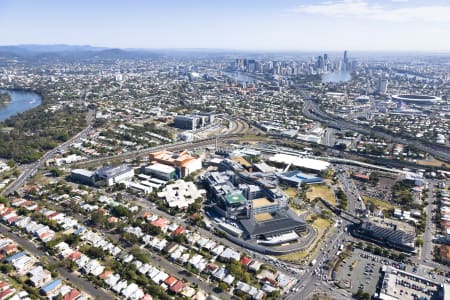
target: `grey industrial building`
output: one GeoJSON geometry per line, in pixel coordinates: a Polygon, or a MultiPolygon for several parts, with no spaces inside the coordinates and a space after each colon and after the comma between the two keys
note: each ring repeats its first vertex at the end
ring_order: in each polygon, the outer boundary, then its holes
{"type": "Polygon", "coordinates": [[[201,128],[209,124],[213,123],[215,118],[213,114],[196,114],[194,115],[179,115],[174,118],[174,125],[176,128],[183,129],[192,130],[196,129],[201,128]]]}
{"type": "Polygon", "coordinates": [[[73,181],[89,185],[93,185],[99,181],[104,181],[107,186],[115,185],[113,184],[117,183],[127,181],[132,179],[134,175],[134,169],[126,165],[120,165],[116,167],[109,166],[103,167],[94,172],[89,170],[81,169],[76,169],[72,170],[70,176],[73,181]]]}
{"type": "Polygon", "coordinates": [[[415,241],[416,235],[411,232],[407,232],[394,228],[381,226],[371,222],[363,221],[362,223],[355,226],[351,232],[354,235],[360,238],[368,240],[402,251],[407,252],[415,252],[415,241]]]}

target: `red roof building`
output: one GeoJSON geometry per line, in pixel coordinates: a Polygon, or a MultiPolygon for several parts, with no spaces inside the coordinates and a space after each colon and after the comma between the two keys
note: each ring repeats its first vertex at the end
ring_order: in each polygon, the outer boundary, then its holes
{"type": "Polygon", "coordinates": [[[13,293],[14,295],[14,290],[13,290],[9,288],[6,289],[0,292],[0,300],[6,299],[10,297],[13,293]]]}
{"type": "Polygon", "coordinates": [[[59,212],[55,212],[49,215],[48,216],[47,218],[51,220],[58,216],[59,215],[61,214],[59,212]]]}
{"type": "Polygon", "coordinates": [[[75,261],[81,257],[81,252],[77,251],[75,251],[71,253],[68,257],[69,260],[74,261],[75,261]]]}
{"type": "Polygon", "coordinates": [[[13,244],[9,244],[7,245],[0,250],[0,252],[6,255],[10,255],[18,251],[17,246],[13,244]]]}
{"type": "Polygon", "coordinates": [[[177,278],[173,277],[174,276],[170,276],[163,282],[166,284],[170,287],[176,283],[178,281],[177,278]]]}
{"type": "Polygon", "coordinates": [[[368,177],[370,176],[362,174],[356,173],[354,175],[353,173],[353,178],[357,179],[358,180],[368,182],[370,178],[368,177]]]}
{"type": "Polygon", "coordinates": [[[168,222],[168,220],[164,218],[161,217],[157,219],[156,220],[151,222],[152,225],[158,227],[163,228],[167,226],[168,222]]]}
{"type": "Polygon", "coordinates": [[[249,265],[253,260],[252,258],[247,256],[243,256],[240,260],[241,265],[245,266],[243,267],[248,267],[249,265]]]}
{"type": "Polygon", "coordinates": [[[107,222],[110,223],[116,223],[120,220],[116,217],[112,216],[108,218],[107,217],[107,222]]]}
{"type": "Polygon", "coordinates": [[[2,291],[9,288],[9,283],[2,281],[0,281],[0,291],[2,291]]]}
{"type": "Polygon", "coordinates": [[[13,212],[15,212],[15,210],[13,208],[9,207],[6,208],[6,206],[2,211],[2,216],[5,216],[13,212]]]}
{"type": "Polygon", "coordinates": [[[6,220],[8,224],[11,224],[15,222],[18,218],[17,216],[13,216],[11,217],[6,220]]]}
{"type": "Polygon", "coordinates": [[[63,300],[75,300],[80,298],[81,297],[81,293],[76,289],[72,289],[70,292],[63,297],[63,300]]]}
{"type": "Polygon", "coordinates": [[[111,274],[112,276],[113,272],[111,271],[104,271],[103,273],[99,275],[99,278],[103,280],[107,279],[111,274]]]}
{"type": "Polygon", "coordinates": [[[182,281],[178,281],[170,287],[169,290],[174,293],[178,293],[182,290],[184,285],[183,285],[182,281]]]}
{"type": "Polygon", "coordinates": [[[181,226],[180,225],[177,229],[172,232],[172,236],[174,236],[174,237],[184,232],[184,228],[181,226]]]}

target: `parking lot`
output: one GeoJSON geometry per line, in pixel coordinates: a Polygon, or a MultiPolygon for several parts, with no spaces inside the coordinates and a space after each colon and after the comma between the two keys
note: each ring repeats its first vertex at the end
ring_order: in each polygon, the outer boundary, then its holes
{"type": "Polygon", "coordinates": [[[415,300],[420,299],[426,300],[427,299],[435,299],[438,295],[438,284],[431,282],[427,279],[417,275],[400,271],[391,267],[385,266],[386,270],[382,285],[381,293],[393,297],[401,297],[401,299],[411,299],[415,300]]]}
{"type": "Polygon", "coordinates": [[[380,274],[380,269],[382,265],[378,258],[365,252],[356,248],[349,257],[339,264],[339,268],[336,275],[336,280],[339,285],[346,288],[353,293],[356,293],[360,289],[372,295],[376,292],[376,288],[380,274]]]}
{"type": "MultiPolygon", "coordinates": [[[[402,271],[407,272],[416,277],[422,278],[431,282],[439,284],[444,283],[450,283],[450,279],[435,272],[432,268],[423,266],[416,267],[410,264],[400,263],[391,259],[373,254],[356,248],[344,261],[339,264],[339,267],[336,273],[336,283],[342,287],[345,288],[353,293],[357,292],[360,287],[363,291],[373,295],[376,291],[376,287],[381,275],[380,269],[384,266],[390,266],[402,271]]],[[[411,285],[414,289],[413,284],[411,285]]]]}

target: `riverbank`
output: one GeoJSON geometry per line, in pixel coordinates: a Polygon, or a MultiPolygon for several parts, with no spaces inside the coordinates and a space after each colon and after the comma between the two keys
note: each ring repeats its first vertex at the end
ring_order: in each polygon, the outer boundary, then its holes
{"type": "Polygon", "coordinates": [[[7,119],[16,115],[35,108],[39,106],[43,103],[43,99],[42,95],[38,92],[28,90],[20,89],[0,89],[0,121],[3,121],[7,119]]]}
{"type": "Polygon", "coordinates": [[[12,97],[11,105],[3,109],[0,109],[0,144],[0,158],[11,159],[19,163],[29,163],[37,161],[43,154],[76,134],[86,126],[86,117],[87,109],[83,107],[71,106],[59,103],[49,94],[44,91],[31,91],[25,88],[15,88],[11,89],[5,89],[12,97]],[[12,104],[21,104],[24,106],[20,106],[11,107],[12,104]],[[21,101],[17,102],[14,96],[19,97],[21,101]]]}
{"type": "Polygon", "coordinates": [[[11,102],[11,97],[8,93],[4,92],[6,93],[0,91],[0,105],[2,105],[3,103],[3,105],[7,104],[11,102]]]}

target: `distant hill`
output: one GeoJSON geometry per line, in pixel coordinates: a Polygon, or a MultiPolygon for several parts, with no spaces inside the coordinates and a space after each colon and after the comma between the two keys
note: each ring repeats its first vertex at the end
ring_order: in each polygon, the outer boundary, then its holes
{"type": "Polygon", "coordinates": [[[77,45],[55,44],[49,45],[23,44],[21,45],[14,45],[0,46],[0,59],[24,59],[43,60],[47,61],[53,59],[79,60],[88,59],[113,59],[152,58],[168,56],[175,57],[196,57],[200,56],[217,57],[222,57],[230,55],[238,55],[238,53],[244,53],[248,54],[252,52],[244,52],[235,50],[215,49],[167,49],[163,48],[159,49],[148,49],[130,48],[124,49],[118,48],[98,47],[87,45],[77,45]]]}
{"type": "Polygon", "coordinates": [[[29,44],[25,45],[0,46],[0,58],[20,58],[25,59],[29,58],[46,60],[53,59],[73,59],[77,60],[82,59],[112,59],[135,58],[148,58],[161,55],[161,54],[151,50],[131,49],[124,49],[100,47],[96,47],[88,45],[67,45],[63,44],[47,45],[40,45],[29,44]]]}
{"type": "MultiPolygon", "coordinates": [[[[101,51],[109,48],[104,47],[96,47],[88,45],[72,45],[60,44],[48,45],[26,44],[22,44],[24,45],[11,46],[17,48],[31,52],[38,52],[42,53],[47,52],[71,52],[92,51],[101,51]]],[[[0,49],[2,48],[0,45],[0,49]]]]}

